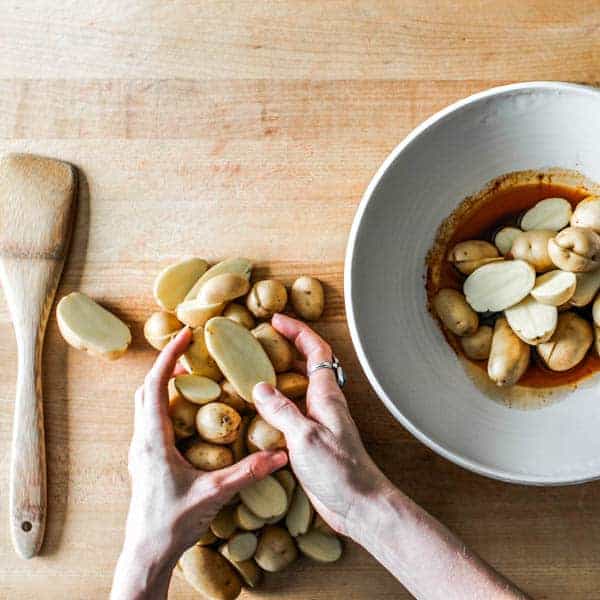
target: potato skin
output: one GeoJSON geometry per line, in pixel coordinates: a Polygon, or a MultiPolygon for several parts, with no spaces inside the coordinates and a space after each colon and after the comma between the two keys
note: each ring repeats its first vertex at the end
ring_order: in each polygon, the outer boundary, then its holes
{"type": "Polygon", "coordinates": [[[600,235],[590,229],[575,227],[569,227],[559,232],[556,236],[548,241],[548,253],[555,266],[563,270],[573,272],[587,272],[595,270],[600,267],[600,235]]]}
{"type": "Polygon", "coordinates": [[[241,423],[241,416],[237,411],[227,404],[220,402],[211,402],[200,407],[196,415],[195,421],[197,430],[201,438],[206,441],[216,444],[228,444],[233,442],[238,436],[241,423]]]}
{"type": "Polygon", "coordinates": [[[158,311],[153,313],[147,320],[144,325],[144,335],[149,344],[157,350],[162,350],[174,336],[183,326],[176,316],[165,311],[158,311]]]}
{"type": "Polygon", "coordinates": [[[234,600],[241,594],[241,581],[232,565],[219,553],[210,548],[195,545],[188,549],[180,558],[178,563],[185,578],[191,586],[209,600],[234,600]]]}
{"type": "Polygon", "coordinates": [[[459,336],[472,335],[477,330],[479,323],[479,319],[477,314],[468,304],[463,294],[456,290],[449,288],[443,288],[437,292],[433,300],[433,308],[445,327],[453,333],[459,336]]]}
{"type": "Polygon", "coordinates": [[[279,391],[290,399],[299,399],[306,395],[309,382],[307,376],[294,372],[278,373],[276,380],[276,386],[279,391]]]}
{"type": "Polygon", "coordinates": [[[452,263],[461,273],[468,275],[485,263],[500,259],[498,250],[494,245],[486,241],[480,240],[469,240],[457,243],[450,251],[448,255],[448,261],[452,263]]]}
{"type": "Polygon", "coordinates": [[[243,305],[234,303],[230,303],[225,309],[223,313],[223,317],[229,318],[237,322],[246,328],[250,330],[255,327],[255,321],[251,312],[243,305]]]}
{"type": "Polygon", "coordinates": [[[256,415],[252,420],[249,425],[246,436],[248,451],[253,452],[261,450],[276,450],[286,447],[286,443],[285,438],[282,433],[264,420],[260,415],[256,415]]]}
{"type": "Polygon", "coordinates": [[[556,232],[548,230],[530,230],[522,233],[516,237],[510,250],[509,255],[516,259],[524,260],[533,266],[538,274],[554,269],[555,266],[550,257],[548,250],[548,241],[556,236],[556,232]]]}
{"type": "Polygon", "coordinates": [[[170,379],[168,387],[169,399],[168,414],[171,420],[175,434],[177,439],[182,439],[193,436],[195,432],[195,421],[199,406],[186,400],[178,391],[174,384],[174,379],[170,379]]]}
{"type": "Polygon", "coordinates": [[[252,404],[246,402],[237,392],[231,383],[227,381],[224,381],[221,386],[222,392],[218,400],[218,401],[228,405],[239,413],[241,414],[248,411],[250,409],[254,410],[252,404]]]}
{"type": "Polygon", "coordinates": [[[273,279],[259,281],[255,283],[247,297],[246,306],[255,317],[265,319],[271,318],[276,312],[280,312],[284,309],[287,302],[287,291],[284,285],[277,280],[273,279]]]}
{"type": "Polygon", "coordinates": [[[493,330],[490,326],[481,325],[473,335],[460,337],[460,343],[467,357],[473,360],[485,360],[489,357],[491,346],[493,330]]]}
{"type": "Polygon", "coordinates": [[[281,527],[271,525],[264,528],[258,543],[254,558],[257,564],[264,570],[270,572],[279,572],[291,564],[297,557],[298,552],[291,536],[287,530],[281,527]]]}
{"type": "Polygon", "coordinates": [[[589,196],[578,203],[571,217],[570,224],[573,227],[577,227],[588,228],[600,233],[600,196],[589,196]]]}
{"type": "Polygon", "coordinates": [[[215,304],[228,302],[247,293],[249,289],[249,284],[248,280],[245,276],[235,273],[228,272],[218,275],[208,280],[201,288],[197,298],[205,304],[215,304]]]}
{"type": "Polygon", "coordinates": [[[233,455],[231,450],[225,446],[207,443],[199,440],[192,443],[185,452],[185,458],[195,467],[204,471],[211,471],[224,468],[233,464],[233,455]]]}
{"type": "Polygon", "coordinates": [[[323,286],[319,280],[315,278],[307,276],[303,276],[296,279],[293,284],[291,290],[290,297],[292,305],[296,314],[306,321],[314,321],[319,319],[323,312],[325,303],[323,286]]]}
{"type": "Polygon", "coordinates": [[[488,377],[499,386],[509,386],[517,383],[528,368],[530,357],[530,347],[515,334],[510,327],[505,317],[501,317],[496,320],[493,334],[488,364],[488,377]]]}
{"type": "Polygon", "coordinates": [[[593,342],[593,328],[586,320],[571,312],[564,312],[559,315],[557,327],[549,341],[537,346],[538,353],[548,368],[552,370],[561,372],[571,369],[582,361],[593,342]]]}
{"type": "Polygon", "coordinates": [[[293,348],[286,338],[283,336],[268,323],[262,323],[251,331],[254,336],[260,343],[267,354],[277,374],[290,369],[294,360],[294,352],[293,348]]]}

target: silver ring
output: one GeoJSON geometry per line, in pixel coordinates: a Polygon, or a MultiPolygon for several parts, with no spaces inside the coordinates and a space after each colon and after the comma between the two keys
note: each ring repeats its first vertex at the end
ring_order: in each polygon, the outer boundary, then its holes
{"type": "Polygon", "coordinates": [[[335,355],[332,357],[332,361],[323,361],[316,364],[311,367],[308,371],[308,375],[309,377],[317,371],[321,369],[329,369],[333,370],[336,377],[337,384],[341,388],[345,385],[346,381],[345,373],[338,359],[335,355]]]}

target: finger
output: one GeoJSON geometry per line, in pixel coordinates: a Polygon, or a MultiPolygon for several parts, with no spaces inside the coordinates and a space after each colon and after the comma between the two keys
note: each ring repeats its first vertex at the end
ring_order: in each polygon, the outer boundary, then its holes
{"type": "Polygon", "coordinates": [[[296,435],[303,431],[310,422],[307,418],[303,416],[297,406],[279,391],[268,383],[263,382],[256,385],[253,390],[253,397],[256,408],[261,416],[271,425],[282,432],[288,443],[296,435]]]}
{"type": "MultiPolygon", "coordinates": [[[[273,327],[295,344],[298,349],[306,358],[308,372],[319,363],[332,361],[333,355],[331,348],[323,339],[306,324],[281,314],[275,314],[272,321],[273,327]]],[[[333,370],[327,368],[317,370],[309,376],[309,385],[307,396],[309,411],[318,410],[318,406],[313,406],[312,400],[322,403],[332,403],[341,404],[345,409],[347,405],[345,398],[338,384],[333,370]]]]}
{"type": "Polygon", "coordinates": [[[203,484],[204,490],[206,483],[212,484],[213,489],[218,490],[219,500],[226,501],[242,489],[253,483],[262,479],[274,471],[284,466],[287,462],[287,453],[283,451],[262,451],[251,454],[232,466],[204,475],[206,480],[203,484]]]}
{"type": "Polygon", "coordinates": [[[146,377],[144,393],[144,412],[150,420],[150,424],[160,425],[167,416],[167,407],[168,401],[167,384],[173,372],[177,360],[190,344],[192,334],[190,328],[185,327],[160,353],[152,368],[146,377]]]}

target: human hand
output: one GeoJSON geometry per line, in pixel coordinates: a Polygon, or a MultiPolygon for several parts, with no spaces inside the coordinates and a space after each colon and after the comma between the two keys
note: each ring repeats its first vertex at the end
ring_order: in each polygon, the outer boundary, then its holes
{"type": "MultiPolygon", "coordinates": [[[[320,515],[338,532],[347,535],[352,535],[352,524],[357,521],[352,515],[359,514],[370,498],[384,491],[391,485],[366,452],[355,424],[350,415],[345,397],[338,385],[333,370],[322,368],[311,375],[306,400],[306,417],[294,403],[268,384],[260,383],[254,389],[253,394],[256,408],[264,419],[283,433],[286,439],[291,467],[320,515]]],[[[272,320],[272,326],[293,343],[306,360],[307,371],[317,363],[332,360],[332,350],[325,341],[304,323],[278,313],[272,320]]]]}
{"type": "Polygon", "coordinates": [[[131,585],[131,581],[119,583],[123,572],[131,573],[131,562],[142,568],[146,564],[156,575],[170,572],[181,554],[199,539],[222,506],[226,503],[242,488],[287,464],[286,452],[258,452],[225,469],[209,472],[201,472],[188,463],[176,448],[174,432],[168,413],[168,382],[174,371],[177,360],[191,342],[191,329],[185,328],[162,351],[135,396],[134,431],[129,453],[129,469],[132,491],[124,546],[115,577],[113,598],[139,597],[134,594],[122,593],[122,586],[131,585]]]}

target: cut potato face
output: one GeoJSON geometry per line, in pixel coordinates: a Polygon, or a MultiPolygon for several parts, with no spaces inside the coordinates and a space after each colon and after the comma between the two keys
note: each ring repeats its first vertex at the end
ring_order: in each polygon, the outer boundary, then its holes
{"type": "Polygon", "coordinates": [[[204,260],[199,258],[191,258],[168,266],[159,273],[154,282],[153,293],[155,299],[158,305],[166,311],[173,312],[176,308],[184,299],[186,295],[196,282],[206,271],[208,267],[208,263],[204,260]]]}
{"type": "MultiPolygon", "coordinates": [[[[468,276],[464,283],[463,290],[468,303],[476,312],[483,312],[490,311],[495,312],[504,310],[516,304],[526,297],[534,287],[536,274],[534,268],[523,260],[511,260],[484,265],[468,276]]],[[[473,334],[477,327],[465,333],[473,334]]]]}
{"type": "Polygon", "coordinates": [[[181,302],[176,308],[176,314],[179,321],[193,328],[204,326],[207,321],[214,316],[219,316],[223,311],[225,307],[225,303],[206,304],[198,299],[181,302]]]}
{"type": "Polygon", "coordinates": [[[590,228],[600,234],[600,196],[589,196],[577,204],[570,221],[571,227],[577,227],[590,228]]]}
{"type": "Polygon", "coordinates": [[[202,594],[206,598],[213,600],[234,600],[241,594],[241,582],[233,566],[220,554],[210,548],[194,545],[183,553],[178,564],[184,577],[193,588],[202,594]]]}
{"type": "Polygon", "coordinates": [[[457,243],[451,250],[448,255],[448,261],[452,263],[460,272],[467,275],[473,272],[477,268],[489,262],[492,262],[500,258],[496,247],[488,242],[481,240],[470,240],[457,243]]]}
{"type": "Polygon", "coordinates": [[[265,519],[263,519],[254,514],[248,507],[243,504],[239,504],[235,509],[234,518],[236,523],[239,528],[248,531],[253,531],[262,528],[265,524],[265,519]]]}
{"type": "Polygon", "coordinates": [[[251,559],[243,561],[235,561],[230,554],[228,544],[224,544],[219,548],[219,552],[228,560],[241,576],[244,582],[248,587],[253,588],[257,586],[262,577],[262,571],[255,562],[251,559]]]}
{"type": "Polygon", "coordinates": [[[267,572],[278,572],[284,569],[292,563],[297,557],[297,550],[293,540],[288,531],[282,527],[274,526],[267,526],[261,534],[254,558],[258,565],[267,572]]]}
{"type": "Polygon", "coordinates": [[[288,505],[286,492],[279,482],[272,476],[269,475],[263,479],[254,483],[240,491],[240,496],[242,501],[251,512],[263,519],[269,519],[284,513],[288,505]]]}
{"type": "Polygon", "coordinates": [[[210,378],[189,374],[183,375],[177,375],[174,379],[174,385],[181,395],[187,400],[193,403],[203,405],[218,399],[221,394],[221,389],[219,385],[210,378]]]}
{"type": "Polygon", "coordinates": [[[453,333],[460,336],[473,334],[477,330],[479,323],[479,318],[476,312],[469,305],[463,294],[456,290],[449,288],[443,288],[437,293],[433,299],[433,308],[445,327],[453,333]]]}
{"type": "Polygon", "coordinates": [[[256,535],[250,532],[240,532],[230,537],[227,544],[228,546],[229,554],[234,561],[239,562],[252,558],[256,550],[257,544],[257,539],[256,535]]]}
{"type": "Polygon", "coordinates": [[[494,243],[498,249],[499,253],[504,256],[510,252],[514,240],[522,233],[522,230],[514,227],[503,227],[494,235],[494,243]]]}
{"type": "Polygon", "coordinates": [[[517,304],[505,310],[505,315],[509,325],[521,340],[531,345],[536,345],[540,343],[545,342],[550,338],[556,329],[558,317],[558,312],[556,306],[539,303],[533,296],[529,296],[517,304]]]}
{"type": "Polygon", "coordinates": [[[180,357],[179,362],[188,373],[201,376],[205,376],[218,382],[222,379],[222,373],[214,360],[209,353],[205,340],[204,328],[199,327],[193,330],[192,342],[184,354],[180,357]]]}
{"type": "Polygon", "coordinates": [[[314,512],[313,508],[306,494],[301,486],[297,485],[294,492],[291,503],[286,516],[286,526],[290,534],[294,537],[307,533],[313,520],[314,512]]]}
{"type": "Polygon", "coordinates": [[[312,529],[307,533],[296,538],[296,541],[301,552],[313,560],[326,563],[337,561],[341,557],[342,551],[342,545],[339,539],[335,536],[329,535],[317,529],[312,529]]]}
{"type": "Polygon", "coordinates": [[[216,264],[207,270],[194,285],[185,296],[185,300],[189,300],[196,299],[201,288],[207,281],[216,276],[226,273],[233,273],[241,275],[245,277],[249,281],[252,270],[252,263],[246,258],[230,258],[216,264]]]}
{"type": "Polygon", "coordinates": [[[567,302],[574,294],[576,286],[576,276],[572,273],[559,270],[553,270],[536,278],[535,285],[531,292],[531,296],[541,303],[553,306],[560,306],[567,302]]]}
{"type": "Polygon", "coordinates": [[[202,546],[207,546],[211,545],[216,542],[219,538],[216,537],[213,532],[209,528],[200,538],[196,543],[197,545],[202,546]]]}
{"type": "Polygon", "coordinates": [[[275,385],[276,379],[274,368],[261,345],[247,329],[233,320],[223,317],[216,317],[208,321],[205,328],[205,335],[206,345],[211,356],[216,362],[227,379],[246,402],[253,402],[252,391],[255,385],[260,382],[265,382],[275,385]]]}
{"type": "Polygon", "coordinates": [[[577,307],[587,306],[593,299],[600,288],[600,268],[598,270],[586,273],[575,273],[576,281],[576,285],[575,290],[568,302],[569,305],[577,307]]]}
{"type": "Polygon", "coordinates": [[[563,198],[559,198],[555,197],[542,200],[524,214],[521,220],[520,225],[524,231],[537,230],[551,230],[555,232],[560,230],[568,225],[572,214],[572,208],[570,202],[563,198]]]}
{"type": "Polygon", "coordinates": [[[567,371],[581,362],[593,342],[593,332],[592,327],[586,320],[571,312],[560,313],[556,330],[550,341],[537,346],[538,353],[548,368],[554,371],[567,371]]]}
{"type": "Polygon", "coordinates": [[[510,327],[506,318],[501,317],[496,320],[488,364],[488,377],[499,386],[508,386],[516,384],[525,372],[529,364],[530,356],[530,346],[519,338],[510,327]]]}
{"type": "Polygon", "coordinates": [[[118,318],[83,293],[74,292],[62,298],[57,307],[56,312],[59,329],[64,339],[69,345],[93,355],[112,360],[116,359],[123,355],[131,343],[131,334],[129,328],[118,318]]]}

